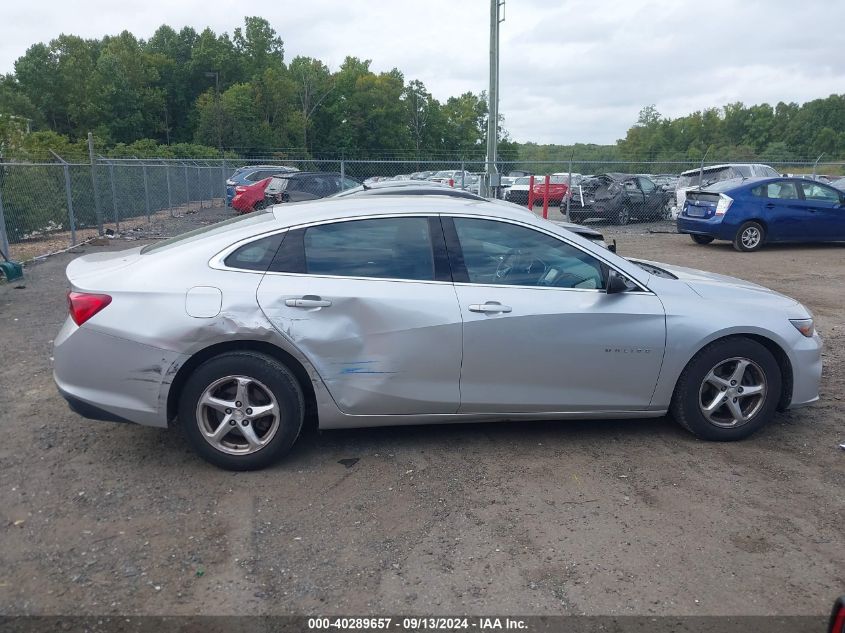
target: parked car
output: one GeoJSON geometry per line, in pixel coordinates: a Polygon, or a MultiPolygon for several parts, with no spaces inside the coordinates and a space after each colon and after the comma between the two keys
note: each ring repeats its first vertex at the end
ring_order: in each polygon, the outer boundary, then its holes
{"type": "MultiPolygon", "coordinates": [[[[518,204],[526,205],[528,201],[528,194],[530,186],[530,176],[520,176],[522,177],[517,177],[513,184],[504,192],[504,200],[518,204]]],[[[535,183],[537,179],[535,176],[535,183]]]]}
{"type": "Polygon", "coordinates": [[[437,171],[418,171],[420,172],[415,172],[411,174],[411,180],[427,180],[434,175],[437,171]]]}
{"type": "Polygon", "coordinates": [[[736,249],[742,251],[756,251],[768,242],[808,242],[845,241],[845,193],[823,183],[803,178],[756,178],[744,180],[739,179],[717,182],[701,190],[688,191],[684,207],[677,221],[678,232],[687,233],[697,244],[708,244],[716,239],[731,241],[736,249]]]}
{"type": "Polygon", "coordinates": [[[236,193],[235,187],[240,186],[249,186],[275,174],[287,172],[294,172],[299,170],[294,167],[275,165],[254,165],[240,168],[235,171],[226,182],[226,202],[227,206],[232,206],[232,201],[236,193]]]}
{"type": "Polygon", "coordinates": [[[840,179],[832,180],[830,184],[830,185],[837,189],[841,191],[845,191],[845,178],[838,178],[840,179]]]}
{"type": "Polygon", "coordinates": [[[461,182],[462,176],[466,179],[472,176],[469,171],[453,170],[442,170],[435,173],[430,179],[432,182],[440,182],[446,184],[448,184],[450,180],[457,185],[461,182]]]}
{"type": "Polygon", "coordinates": [[[275,175],[248,187],[240,186],[236,188],[236,195],[232,206],[242,214],[277,204],[319,199],[349,188],[359,186],[359,181],[330,172],[289,172],[275,175]]]}
{"type": "Polygon", "coordinates": [[[623,226],[633,219],[650,220],[663,217],[672,195],[657,186],[647,177],[620,173],[607,173],[582,181],[571,197],[569,205],[571,220],[581,222],[589,218],[603,218],[623,226]]]}
{"type": "Polygon", "coordinates": [[[675,193],[676,202],[671,211],[671,217],[676,219],[683,206],[687,192],[693,189],[710,185],[717,182],[739,178],[766,177],[776,177],[781,176],[775,169],[767,165],[759,164],[722,164],[693,169],[682,172],[678,181],[675,193]]]}
{"type": "Polygon", "coordinates": [[[298,172],[287,174],[280,174],[273,177],[265,192],[268,203],[297,202],[319,199],[329,196],[345,189],[359,186],[361,182],[337,173],[327,172],[298,172]]]}
{"type": "MultiPolygon", "coordinates": [[[[553,204],[561,204],[566,197],[569,190],[570,180],[573,187],[578,185],[581,178],[580,174],[572,174],[571,180],[569,175],[564,173],[551,174],[549,181],[548,201],[553,204]]],[[[535,178],[534,190],[535,204],[542,204],[545,196],[545,176],[535,178]]]]}
{"type": "Polygon", "coordinates": [[[197,454],[220,467],[243,471],[268,466],[289,450],[300,434],[306,410],[313,412],[320,428],[478,421],[583,418],[654,418],[670,412],[681,425],[706,440],[729,441],[747,437],[771,421],[775,412],[816,402],[821,374],[821,344],[810,312],[795,300],[737,279],[668,265],[627,260],[533,214],[508,205],[456,198],[417,196],[365,196],[331,199],[254,213],[141,248],[82,256],[67,266],[69,316],[54,341],[54,377],[59,390],[74,410],[88,417],[168,427],[176,418],[197,454]]]}
{"type": "Polygon", "coordinates": [[[260,210],[268,206],[265,196],[265,191],[272,179],[270,176],[250,185],[237,185],[235,188],[235,193],[230,206],[239,213],[249,213],[256,210],[260,210]]]}

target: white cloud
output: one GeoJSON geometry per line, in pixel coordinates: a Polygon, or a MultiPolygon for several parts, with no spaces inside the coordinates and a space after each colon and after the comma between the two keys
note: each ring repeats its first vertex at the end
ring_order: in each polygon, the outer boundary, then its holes
{"type": "MultiPolygon", "coordinates": [[[[798,12],[792,0],[682,0],[567,0],[553,5],[546,0],[508,0],[501,32],[501,110],[512,137],[520,141],[609,143],[624,135],[642,106],[653,103],[662,114],[675,117],[699,109],[739,101],[750,103],[811,100],[839,91],[845,83],[845,58],[840,54],[841,25],[845,23],[845,5],[821,0],[804,0],[798,12]]],[[[343,3],[336,0],[257,0],[236,9],[267,18],[284,39],[287,59],[301,54],[319,58],[336,70],[347,54],[371,60],[376,71],[398,67],[408,79],[421,79],[439,100],[470,90],[476,92],[487,89],[489,9],[487,0],[418,2],[382,0],[343,3]]],[[[0,72],[11,72],[14,62],[32,43],[48,40],[64,32],[92,38],[127,30],[147,39],[161,23],[230,32],[242,23],[243,14],[232,11],[235,5],[204,0],[65,1],[45,0],[36,7],[17,3],[6,5],[0,31],[0,72]]]]}

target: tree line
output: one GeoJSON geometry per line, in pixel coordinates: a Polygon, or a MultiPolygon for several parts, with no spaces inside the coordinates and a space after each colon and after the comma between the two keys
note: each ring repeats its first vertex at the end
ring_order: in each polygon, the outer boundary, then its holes
{"type": "MultiPolygon", "coordinates": [[[[282,147],[305,157],[369,156],[483,158],[488,114],[485,95],[468,92],[439,102],[420,80],[407,80],[399,69],[375,73],[370,61],[348,56],[336,71],[317,58],[298,56],[286,62],[283,40],[265,18],[249,17],[232,34],[163,25],[146,41],[126,32],[94,40],[65,34],[47,43],[34,44],[15,62],[14,72],[0,77],[0,148],[5,156],[42,157],[48,148],[74,155],[85,155],[84,138],[92,130],[100,150],[111,155],[213,157],[223,151],[242,156],[264,154],[282,147]]],[[[778,162],[811,158],[824,153],[829,160],[845,157],[845,95],[834,95],[802,104],[788,103],[750,105],[734,103],[721,108],[709,108],[673,119],[661,115],[653,105],[645,107],[624,138],[611,145],[544,145],[512,142],[499,121],[500,155],[506,161],[560,160],[571,154],[583,160],[699,161],[706,153],[710,158],[778,162]]]]}
{"type": "MultiPolygon", "coordinates": [[[[283,40],[264,18],[249,17],[231,34],[185,27],[178,31],[164,24],[146,41],[126,31],[97,40],[64,34],[48,43],[33,44],[15,63],[14,72],[0,78],[0,132],[10,145],[24,126],[66,137],[71,143],[93,131],[101,147],[126,146],[144,138],[160,145],[184,144],[182,149],[196,153],[187,144],[232,150],[239,154],[257,153],[270,148],[293,148],[314,157],[326,153],[364,154],[398,152],[432,155],[439,152],[483,156],[487,116],[486,95],[469,92],[439,102],[419,79],[407,81],[398,69],[377,73],[371,69],[371,61],[348,56],[335,72],[319,59],[299,55],[286,63],[283,40]]],[[[62,142],[54,136],[41,136],[40,142],[62,142]]],[[[500,131],[507,150],[507,133],[500,131]]]]}

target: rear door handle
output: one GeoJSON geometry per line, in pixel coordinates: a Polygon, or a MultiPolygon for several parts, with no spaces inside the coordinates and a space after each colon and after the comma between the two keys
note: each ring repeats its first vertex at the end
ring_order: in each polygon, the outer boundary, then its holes
{"type": "Polygon", "coordinates": [[[498,302],[489,301],[482,304],[470,304],[468,308],[470,311],[490,314],[495,313],[508,313],[512,312],[512,308],[509,306],[503,305],[498,302]]]}
{"type": "Polygon", "coordinates": [[[767,209],[772,209],[776,206],[772,203],[769,203],[765,205],[766,210],[767,209]]]}
{"type": "Polygon", "coordinates": [[[332,305],[331,300],[323,300],[320,296],[306,295],[300,298],[285,299],[285,305],[289,307],[306,308],[311,308],[328,307],[332,305]]]}

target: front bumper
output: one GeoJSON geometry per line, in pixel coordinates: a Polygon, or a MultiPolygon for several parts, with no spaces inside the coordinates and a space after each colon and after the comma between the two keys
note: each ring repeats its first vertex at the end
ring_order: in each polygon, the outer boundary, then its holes
{"type": "Polygon", "coordinates": [[[792,398],[788,408],[792,409],[807,406],[819,400],[819,390],[822,373],[822,358],[821,354],[823,346],[822,340],[817,333],[810,338],[805,337],[792,347],[789,354],[792,365],[793,381],[792,398]]]}

